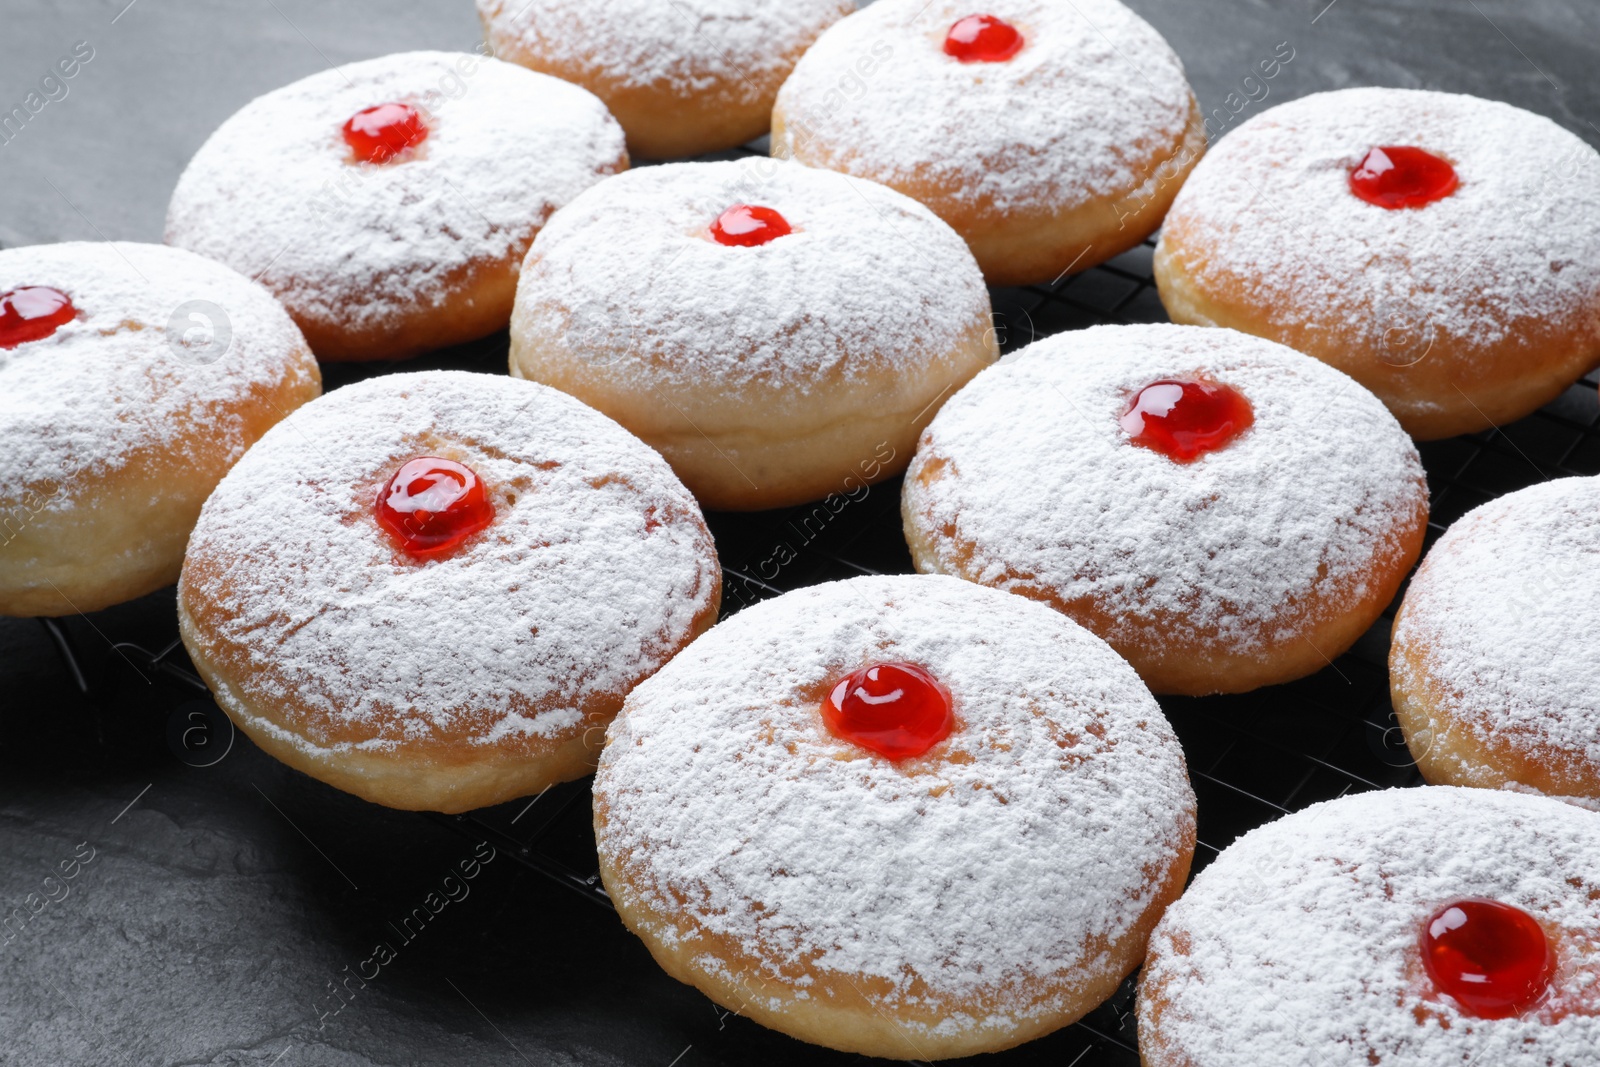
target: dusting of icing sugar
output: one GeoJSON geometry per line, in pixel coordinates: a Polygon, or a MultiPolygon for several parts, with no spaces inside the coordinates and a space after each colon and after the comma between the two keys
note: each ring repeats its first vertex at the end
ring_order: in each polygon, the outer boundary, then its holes
{"type": "Polygon", "coordinates": [[[1600,975],[1592,968],[1600,942],[1600,816],[1553,800],[1501,791],[1428,787],[1367,793],[1320,804],[1245,834],[1202,872],[1156,928],[1139,995],[1141,1050],[1151,1067],[1191,1064],[1207,1067],[1429,1067],[1480,1064],[1502,1067],[1589,1067],[1600,1044],[1600,975]],[[1478,895],[1525,909],[1554,933],[1558,966],[1552,999],[1523,1017],[1489,1020],[1468,1016],[1433,990],[1422,969],[1417,942],[1421,926],[1441,904],[1478,895]],[[1166,1004],[1153,1023],[1153,997],[1166,1004]]]}
{"type": "Polygon", "coordinates": [[[665,87],[681,94],[701,93],[724,87],[738,103],[755,103],[770,96],[789,69],[794,54],[812,42],[826,26],[854,7],[852,0],[783,0],[606,0],[477,0],[478,9],[497,53],[509,40],[563,67],[579,66],[615,86],[639,89],[665,87]]]}
{"type": "MultiPolygon", "coordinates": [[[[801,589],[744,610],[708,633],[632,694],[609,734],[596,779],[598,844],[603,855],[648,906],[765,959],[773,975],[801,969],[890,984],[884,1007],[924,1005],[944,1012],[944,1029],[986,1025],[1008,1030],[1025,1018],[1061,1012],[1057,996],[1033,1001],[1045,981],[1105,962],[1085,946],[1125,935],[1152,902],[1151,872],[1171,869],[1192,830],[1192,794],[1176,737],[1142,682],[1108,646],[1068,619],[1024,599],[936,575],[859,578],[801,589]],[[817,705],[839,676],[878,659],[913,662],[930,669],[952,693],[958,728],[925,756],[893,763],[828,733],[817,705]],[[975,997],[997,1001],[993,1018],[962,1017],[949,1003],[975,997]]],[[[737,976],[739,965],[712,955],[697,965],[737,976]]],[[[649,934],[673,943],[673,930],[652,924],[649,934]]]]}
{"type": "Polygon", "coordinates": [[[1551,796],[1536,788],[1517,782],[1505,782],[1500,784],[1498,788],[1509,791],[1538,796],[1545,796],[1582,809],[1596,812],[1600,812],[1600,797],[1594,798],[1563,795],[1551,796]]]}
{"type": "Polygon", "coordinates": [[[245,695],[257,705],[295,709],[280,736],[309,750],[390,746],[445,735],[488,746],[510,735],[550,736],[580,727],[577,706],[593,694],[621,694],[680,648],[717,594],[717,559],[693,499],[659,456],[610,420],[554,389],[497,376],[444,371],[386,376],[337,390],[297,411],[250,450],[208,500],[190,543],[179,598],[204,597],[219,622],[197,635],[207,654],[261,673],[245,695]],[[381,530],[372,514],[376,494],[404,458],[443,451],[474,469],[493,496],[495,523],[453,554],[423,563],[408,559],[381,530]]]}
{"type": "Polygon", "coordinates": [[[1563,321],[1582,327],[1591,347],[1600,344],[1600,153],[1550,120],[1504,103],[1440,92],[1361,87],[1316,94],[1269,109],[1226,136],[1198,163],[1168,213],[1167,233],[1181,234],[1185,268],[1201,291],[1234,291],[1276,325],[1310,331],[1332,350],[1348,344],[1352,332],[1380,352],[1393,329],[1451,340],[1452,352],[1471,359],[1529,322],[1563,321]],[[1461,184],[1451,195],[1418,209],[1389,210],[1367,203],[1350,192],[1349,175],[1372,146],[1409,145],[1435,153],[1453,164],[1461,184]]]}
{"type": "Polygon", "coordinates": [[[1444,712],[1481,740],[1503,739],[1538,762],[1571,761],[1586,766],[1588,777],[1600,777],[1600,667],[1587,640],[1600,632],[1600,478],[1565,478],[1520,490],[1478,507],[1452,525],[1432,549],[1410,584],[1394,635],[1395,654],[1390,663],[1398,686],[1418,692],[1428,683],[1413,671],[1406,657],[1420,652],[1422,672],[1436,681],[1444,712]]]}
{"type": "Polygon", "coordinates": [[[87,480],[137,461],[137,454],[151,449],[176,458],[203,449],[206,456],[242,454],[250,441],[241,418],[213,410],[218,405],[238,405],[256,392],[314,380],[317,372],[301,335],[283,308],[263,288],[215,262],[181,250],[136,243],[72,242],[0,250],[0,293],[24,285],[48,285],[68,294],[79,314],[49,337],[0,352],[0,482],[7,496],[33,491],[61,505],[71,504],[87,480]]]}
{"type": "Polygon", "coordinates": [[[1137,188],[1173,151],[1190,118],[1192,96],[1180,60],[1153,28],[1116,0],[1013,0],[998,12],[1026,38],[1021,52],[1006,62],[965,64],[943,53],[948,27],[976,10],[968,0],[880,0],[830,27],[799,62],[777,98],[785,119],[784,135],[773,144],[773,153],[856,173],[899,187],[933,185],[944,195],[1000,212],[1077,204],[1137,188]]]}
{"type": "Polygon", "coordinates": [[[622,131],[597,98],[577,86],[500,61],[464,53],[412,52],[382,57],[314,75],[254,99],[217,129],[196,154],[179,180],[168,211],[166,241],[218,259],[261,281],[299,317],[346,322],[363,329],[383,324],[418,304],[440,307],[466,268],[519,256],[548,215],[615,168],[624,153],[622,131]],[[431,132],[413,154],[378,166],[351,163],[341,126],[361,109],[388,102],[409,103],[425,113],[431,132]]]}
{"type": "Polygon", "coordinates": [[[814,408],[813,390],[924,363],[957,349],[964,335],[989,317],[989,298],[977,265],[963,240],[923,205],[876,183],[779,161],[753,158],[734,162],[668,164],[635,170],[600,183],[558,213],[536,239],[521,276],[512,332],[520,336],[566,336],[577,352],[593,356],[590,374],[619,388],[644,380],[685,408],[696,406],[709,380],[735,391],[750,382],[769,388],[774,407],[787,415],[814,408]],[[741,201],[777,209],[796,232],[754,248],[728,248],[708,238],[708,228],[726,208],[741,201]]]}
{"type": "Polygon", "coordinates": [[[1423,470],[1415,447],[1380,401],[1342,373],[1281,345],[1228,330],[1170,325],[1096,327],[1039,341],[979,375],[946,403],[923,436],[904,485],[906,510],[928,534],[938,569],[1006,589],[1045,588],[1066,602],[1087,597],[1108,620],[1107,640],[1128,640],[1142,620],[1175,620],[1179,628],[1213,630],[1218,645],[1244,654],[1281,643],[1312,623],[1292,608],[1313,593],[1341,604],[1366,595],[1370,568],[1398,529],[1412,525],[1428,500],[1423,470]],[[1237,389],[1253,405],[1255,425],[1228,445],[1186,465],[1129,443],[1117,420],[1132,395],[1150,382],[1198,374],[1237,389]],[[921,481],[925,468],[950,462],[958,473],[921,481]]]}

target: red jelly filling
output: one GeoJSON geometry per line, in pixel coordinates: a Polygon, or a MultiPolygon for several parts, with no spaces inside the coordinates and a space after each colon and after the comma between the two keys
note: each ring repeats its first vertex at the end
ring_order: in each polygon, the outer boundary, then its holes
{"type": "Polygon", "coordinates": [[[375,507],[377,522],[394,537],[408,554],[420,558],[436,556],[451,550],[493,521],[494,511],[480,479],[471,468],[451,460],[435,457],[418,457],[405,462],[380,491],[375,507]]]}
{"type": "Polygon", "coordinates": [[[22,286],[0,294],[0,349],[13,349],[25,343],[50,337],[59,327],[75,318],[76,310],[67,294],[53,288],[44,286],[22,286]]]}
{"type": "Polygon", "coordinates": [[[737,204],[724,211],[713,223],[710,230],[712,237],[719,243],[726,246],[752,247],[762,245],[792,232],[792,228],[779,212],[767,207],[742,204],[737,204]]]}
{"type": "Polygon", "coordinates": [[[1018,53],[1024,42],[1022,35],[1014,26],[992,15],[980,14],[965,17],[954,23],[948,32],[943,47],[945,53],[964,63],[1006,61],[1018,53]]]}
{"type": "Polygon", "coordinates": [[[1420,207],[1448,196],[1455,191],[1459,183],[1456,172],[1449,162],[1422,149],[1408,146],[1383,146],[1370,149],[1356,169],[1351,172],[1349,181],[1352,192],[1366,202],[1388,209],[1420,207]]]}
{"type": "Polygon", "coordinates": [[[1157,451],[1180,463],[1189,463],[1210,452],[1223,448],[1253,424],[1253,409],[1243,395],[1226,385],[1204,380],[1158,380],[1144,387],[1132,399],[1118,421],[1134,444],[1157,451]]]}
{"type": "Polygon", "coordinates": [[[822,704],[823,721],[833,734],[896,761],[921,755],[948,736],[955,725],[950,693],[925,669],[907,663],[880,663],[858,670],[839,680],[822,704]]]}
{"type": "Polygon", "coordinates": [[[1474,898],[1455,901],[1438,910],[1425,924],[1420,939],[1424,968],[1438,989],[1453,998],[1469,1013],[1485,1018],[1502,1018],[1518,1014],[1537,1004],[1548,989],[1555,967],[1555,957],[1542,927],[1531,915],[1513,906],[1491,900],[1474,898]]]}
{"type": "Polygon", "coordinates": [[[343,137],[357,159],[369,163],[383,163],[427,138],[429,130],[418,110],[406,104],[388,103],[366,108],[353,116],[343,125],[343,137]]]}

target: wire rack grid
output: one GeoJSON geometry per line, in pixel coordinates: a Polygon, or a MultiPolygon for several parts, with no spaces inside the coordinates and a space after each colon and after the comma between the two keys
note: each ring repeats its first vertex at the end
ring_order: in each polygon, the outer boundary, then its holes
{"type": "MultiPolygon", "coordinates": [[[[1236,696],[1162,699],[1185,750],[1199,805],[1198,871],[1242,832],[1313,803],[1353,792],[1421,783],[1389,704],[1386,660],[1393,605],[1355,646],[1319,673],[1293,683],[1236,696]]],[[[812,505],[778,512],[708,515],[724,566],[724,614],[805,585],[858,575],[913,572],[900,527],[898,479],[879,484],[838,512],[821,516],[812,505]],[[782,567],[771,565],[779,546],[787,547],[782,567]]],[[[1489,499],[1553,477],[1600,474],[1600,409],[1592,373],[1536,414],[1498,430],[1419,445],[1433,496],[1428,545],[1458,516],[1489,499]]],[[[1003,352],[1057,332],[1103,324],[1167,321],[1151,277],[1152,240],[1099,266],[1044,287],[995,290],[992,295],[1003,352]]],[[[586,781],[553,787],[535,797],[463,815],[433,817],[475,839],[486,838],[503,853],[597,905],[611,907],[597,872],[586,781]]],[[[1003,1054],[994,1063],[1069,1062],[1075,1067],[1137,1067],[1138,1057],[1133,1021],[1134,979],[1130,979],[1106,1004],[1059,1035],[1003,1054]]],[[[504,336],[404,364],[328,366],[328,388],[393,370],[446,366],[504,373],[507,341],[504,336]]],[[[144,644],[119,643],[117,653],[194,694],[205,690],[174,638],[152,653],[144,644]]],[[[46,623],[72,682],[86,689],[81,661],[62,626],[46,623]]]]}
{"type": "MultiPolygon", "coordinates": [[[[1352,792],[1422,784],[1388,700],[1387,650],[1397,599],[1355,646],[1315,676],[1243,695],[1161,700],[1185,747],[1200,813],[1197,871],[1241,833],[1291,812],[1352,792]]],[[[724,561],[725,613],[806,585],[855,575],[913,572],[900,527],[898,479],[878,486],[831,521],[819,524],[811,505],[771,514],[709,516],[724,561]],[[775,573],[764,564],[782,544],[796,557],[775,573]]],[[[1600,474],[1600,381],[1592,373],[1536,414],[1501,429],[1419,445],[1433,497],[1427,546],[1459,515],[1492,498],[1554,477],[1600,474]]],[[[1004,352],[1060,331],[1100,325],[1167,321],[1150,273],[1154,239],[1109,262],[1046,287],[994,290],[993,299],[1004,352]]],[[[539,798],[458,817],[467,832],[488,835],[521,859],[601,905],[609,905],[595,868],[585,783],[574,783],[539,798]],[[545,809],[538,819],[527,818],[541,804],[545,809]]],[[[1073,1026],[1064,1046],[1052,1041],[1051,1056],[1078,1055],[1077,1067],[1133,1067],[1138,1061],[1132,1014],[1135,981],[1131,978],[1108,1003],[1073,1026]]],[[[997,1059],[1025,1063],[1033,1058],[1026,1046],[997,1059]]]]}

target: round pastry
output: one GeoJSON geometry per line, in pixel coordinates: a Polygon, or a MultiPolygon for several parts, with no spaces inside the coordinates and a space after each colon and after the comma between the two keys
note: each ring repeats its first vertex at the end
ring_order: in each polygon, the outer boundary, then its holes
{"type": "Polygon", "coordinates": [[[244,451],[273,424],[321,391],[319,372],[307,344],[285,311],[266,291],[218,263],[182,251],[148,244],[76,242],[0,250],[0,615],[54,616],[93,611],[152,592],[176,580],[189,534],[208,494],[244,451]]]}
{"type": "Polygon", "coordinates": [[[786,0],[781,4],[756,0],[632,0],[476,0],[488,44],[497,57],[583,86],[604,101],[626,132],[629,151],[638,156],[657,159],[688,156],[737,146],[767,133],[776,92],[801,55],[827,26],[856,8],[854,0],[786,0]]]}
{"type": "Polygon", "coordinates": [[[552,212],[592,184],[628,165],[621,129],[595,97],[579,87],[502,62],[465,53],[411,52],[347,65],[308,77],[255,99],[217,128],[192,159],[173,192],[166,225],[166,242],[210,256],[262,282],[284,302],[321,360],[393,359],[471,340],[505,327],[510,317],[518,270],[532,239],[552,212]]]}
{"type": "Polygon", "coordinates": [[[1242,691],[1303,676],[1328,665],[1378,619],[1422,549],[1429,496],[1417,450],[1379,401],[1343,374],[1279,345],[1230,331],[1155,325],[1093,328],[1039,341],[979,377],[948,403],[923,435],[904,484],[902,518],[917,570],[950,574],[1043,601],[1107,639],[1156,692],[1193,695],[1242,691]]]}
{"type": "Polygon", "coordinates": [[[1245,834],[1202,871],[1156,927],[1140,982],[1137,1030],[1144,1067],[1433,1067],[1476,1064],[1510,1067],[1586,1067],[1600,1044],[1600,990],[1592,963],[1600,949],[1600,816],[1539,796],[1481,790],[1423,788],[1366,793],[1317,805],[1245,834]]]}
{"type": "Polygon", "coordinates": [[[1150,928],[1184,884],[1195,843],[1194,800],[1177,740],[1155,701],[1126,664],[1083,628],[1028,601],[937,576],[863,577],[802,589],[744,610],[700,640],[631,695],[610,730],[595,781],[595,824],[603,881],[621,916],[668,973],[757,1022],[810,1042],[870,1055],[925,1060],[1007,1048],[1066,1025],[1102,1002],[1141,961],[1150,928]]]}
{"type": "Polygon", "coordinates": [[[1156,229],[1184,178],[1205,149],[1204,126],[1180,61],[1156,30],[1115,0],[1010,0],[991,14],[978,14],[963,0],[881,0],[831,27],[805,55],[779,93],[772,119],[772,155],[880,181],[928,205],[967,240],[990,283],[1006,285],[1046,282],[1104,261],[1139,244],[1156,229]]]}
{"type": "Polygon", "coordinates": [[[392,808],[454,812],[501,802],[589,772],[607,724],[628,691],[714,622],[721,594],[714,546],[695,503],[660,457],[606,418],[552,389],[493,376],[452,371],[388,376],[345,387],[298,413],[251,449],[209,498],[190,542],[177,594],[184,645],[224,711],[268,754],[331,785],[392,808]]]}
{"type": "Polygon", "coordinates": [[[713,508],[754,509],[801,503],[902,471],[918,434],[943,398],[998,356],[987,292],[972,257],[958,237],[921,205],[883,187],[788,163],[751,159],[742,162],[674,164],[631,172],[598,186],[559,212],[535,242],[523,269],[511,331],[511,374],[554,385],[608,414],[662,452],[703,505],[713,508]]]}
{"type": "Polygon", "coordinates": [[[1377,394],[1415,438],[1431,439],[1483,429],[1519,418],[1551,400],[1600,359],[1600,154],[1544,117],[1501,103],[1445,93],[1382,88],[1361,88],[1316,94],[1272,108],[1239,127],[1193,172],[1164,224],[1154,263],[1161,299],[1175,322],[1230,327],[1282,342],[1340,368],[1377,394]]]}
{"type": "Polygon", "coordinates": [[[1588,642],[1600,629],[1600,478],[1567,478],[1527,488],[1480,506],[1456,522],[1433,547],[1410,584],[1395,624],[1389,662],[1394,710],[1422,774],[1429,782],[1484,787],[1520,786],[1548,794],[1600,799],[1600,672],[1588,642]]]}

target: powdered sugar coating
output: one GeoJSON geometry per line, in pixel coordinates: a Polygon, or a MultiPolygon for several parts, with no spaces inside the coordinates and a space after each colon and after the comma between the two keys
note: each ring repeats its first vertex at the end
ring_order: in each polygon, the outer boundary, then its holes
{"type": "Polygon", "coordinates": [[[739,104],[758,102],[787,73],[791,57],[840,14],[841,0],[623,0],[477,0],[478,11],[489,28],[490,41],[510,38],[554,63],[584,68],[618,87],[663,89],[684,95],[725,87],[739,104]]]}
{"type": "MultiPolygon", "coordinates": [[[[945,577],[864,577],[797,590],[745,610],[714,629],[633,693],[611,729],[596,780],[598,842],[603,858],[625,871],[639,903],[765,960],[764,978],[808,972],[889,989],[876,1003],[889,1012],[920,1006],[940,1014],[935,1033],[983,1025],[1003,1032],[1034,1016],[1060,1012],[1059,996],[1040,996],[1040,985],[1103,964],[1104,940],[1125,936],[1151,904],[1153,872],[1171,869],[1192,834],[1192,794],[1176,739],[1154,700],[1126,663],[1090,633],[1040,605],[945,577]],[[836,678],[870,662],[899,660],[926,666],[953,694],[958,728],[926,755],[895,764],[830,734],[817,706],[836,678]],[[994,1017],[975,1019],[951,1008],[954,1000],[994,1004],[994,1017]]],[[[663,922],[646,932],[670,943],[677,935],[663,922]]],[[[695,965],[715,973],[727,961],[702,957],[695,965]]]]}
{"type": "Polygon", "coordinates": [[[1592,963],[1600,943],[1600,816],[1553,800],[1506,792],[1431,787],[1369,793],[1320,804],[1244,835],[1201,873],[1157,927],[1140,989],[1141,1051],[1150,1067],[1440,1067],[1478,1063],[1525,1067],[1585,1067],[1600,1047],[1600,982],[1592,963]],[[1487,1021],[1467,1015],[1434,990],[1421,967],[1418,939],[1422,924],[1443,904],[1473,895],[1499,900],[1530,912],[1554,935],[1558,966],[1552,999],[1523,1017],[1487,1021]]]}
{"type": "Polygon", "coordinates": [[[626,390],[642,382],[683,409],[693,412],[706,396],[707,382],[728,393],[754,386],[761,391],[764,416],[789,417],[815,410],[816,395],[944,357],[989,313],[989,298],[976,263],[961,238],[924,206],[881,185],[785,162],[753,158],[735,162],[671,164],[632,171],[595,186],[557,214],[534,242],[520,281],[512,333],[529,338],[560,337],[592,362],[586,369],[592,388],[626,390]],[[756,247],[727,247],[712,241],[707,230],[724,210],[742,201],[778,209],[796,232],[756,247]]]}
{"type": "Polygon", "coordinates": [[[169,206],[166,241],[218,259],[261,281],[298,315],[369,330],[423,306],[441,307],[466,270],[520,255],[551,213],[613,169],[624,153],[622,131],[597,98],[577,86],[503,62],[464,53],[409,52],[351,64],[294,82],[250,102],[215,131],[186,167],[169,206]],[[340,130],[356,111],[389,102],[407,103],[425,112],[430,135],[406,155],[384,164],[353,164],[340,130]]]}
{"type": "Polygon", "coordinates": [[[1452,525],[1432,549],[1410,585],[1395,631],[1391,668],[1397,688],[1434,693],[1442,713],[1484,742],[1508,743],[1542,765],[1576,764],[1592,778],[1600,773],[1600,669],[1585,638],[1600,632],[1600,478],[1566,478],[1526,488],[1478,507],[1452,525]],[[1418,655],[1420,674],[1408,659],[1418,655]]]}
{"type": "Polygon", "coordinates": [[[802,59],[779,93],[778,106],[785,114],[785,137],[773,144],[773,155],[810,157],[821,150],[835,167],[893,185],[932,185],[958,200],[1002,213],[1020,209],[1076,205],[1132,191],[1171,155],[1190,118],[1192,99],[1182,64],[1158,32],[1116,0],[1014,0],[996,13],[1021,31],[1026,43],[1015,57],[1000,63],[962,63],[942,51],[950,25],[977,10],[966,0],[880,0],[830,27],[802,59]]]}
{"type": "Polygon", "coordinates": [[[264,289],[215,262],[181,250],[136,243],[72,242],[0,250],[0,293],[22,286],[49,286],[68,294],[78,314],[49,337],[0,351],[0,482],[9,498],[36,492],[60,508],[75,503],[88,481],[117,470],[153,451],[179,462],[196,455],[238,457],[251,442],[240,411],[253,395],[290,383],[303,388],[317,375],[298,330],[282,307],[264,289]]]}
{"type": "Polygon", "coordinates": [[[214,627],[200,634],[210,660],[258,672],[250,700],[285,710],[291,727],[274,733],[311,751],[426,746],[433,738],[486,746],[516,735],[552,737],[583,729],[580,705],[593,694],[621,694],[678,649],[717,594],[717,561],[694,501],[658,455],[604,416],[548,387],[494,376],[444,371],[386,376],[343,388],[305,407],[261,439],[209,498],[191,541],[180,596],[186,604],[202,597],[220,614],[214,627]],[[401,553],[372,516],[378,491],[406,457],[443,454],[476,470],[497,510],[493,524],[451,555],[422,562],[401,553]]]}
{"type": "Polygon", "coordinates": [[[1579,344],[1600,345],[1600,155],[1576,136],[1542,117],[1500,102],[1438,92],[1381,88],[1358,88],[1320,93],[1274,107],[1244,123],[1214,147],[1192,172],[1169,213],[1166,232],[1182,234],[1185,270],[1203,292],[1235,291],[1274,326],[1309,332],[1313,352],[1360,344],[1409,362],[1436,345],[1463,360],[1491,358],[1496,342],[1546,320],[1574,324],[1579,344]],[[1348,177],[1372,146],[1418,146],[1451,162],[1460,181],[1455,193],[1421,208],[1389,210],[1362,201],[1349,190],[1348,177]]]}
{"type": "Polygon", "coordinates": [[[978,376],[944,406],[924,434],[904,485],[906,510],[929,535],[937,569],[1014,591],[1046,589],[1063,602],[1085,600],[1106,617],[1108,641],[1130,640],[1152,621],[1180,633],[1213,632],[1216,647],[1251,655],[1292,639],[1311,624],[1300,607],[1312,594],[1337,605],[1365,597],[1374,563],[1426,505],[1427,490],[1417,450],[1381,402],[1345,375],[1283,346],[1229,330],[1166,325],[1098,327],[1041,340],[978,376]],[[1155,381],[1191,375],[1233,386],[1253,405],[1255,424],[1230,444],[1187,465],[1130,443],[1117,420],[1136,391],[1155,381]],[[923,472],[941,463],[953,469],[926,481],[923,472]]]}

